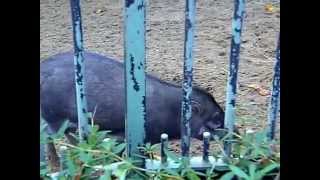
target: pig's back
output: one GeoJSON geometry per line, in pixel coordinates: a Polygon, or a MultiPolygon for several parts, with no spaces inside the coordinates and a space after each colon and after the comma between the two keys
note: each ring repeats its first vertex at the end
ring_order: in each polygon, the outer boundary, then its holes
{"type": "MultiPolygon", "coordinates": [[[[76,108],[74,66],[73,53],[71,52],[67,52],[52,56],[40,63],[40,96],[42,116],[48,123],[55,132],[61,124],[63,120],[68,119],[76,124],[77,120],[76,108]]],[[[123,82],[123,65],[117,61],[94,53],[84,52],[85,64],[85,70],[86,94],[88,105],[88,111],[93,112],[94,108],[97,106],[96,118],[103,118],[103,120],[99,120],[100,124],[109,124],[109,122],[103,123],[102,122],[107,121],[108,117],[120,117],[112,120],[119,122],[120,123],[113,127],[117,129],[123,124],[120,122],[123,115],[120,114],[123,108],[124,97],[122,91],[124,85],[123,82]],[[114,97],[117,97],[117,101],[115,101],[114,97]],[[110,109],[107,111],[104,109],[110,109]]]]}

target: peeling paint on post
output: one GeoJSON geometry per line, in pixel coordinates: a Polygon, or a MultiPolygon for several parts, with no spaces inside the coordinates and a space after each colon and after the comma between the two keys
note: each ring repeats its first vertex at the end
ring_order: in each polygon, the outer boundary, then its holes
{"type": "Polygon", "coordinates": [[[145,68],[145,0],[125,0],[125,13],[124,36],[124,45],[125,67],[125,95],[126,99],[125,120],[126,124],[125,127],[126,131],[127,153],[128,156],[131,157],[139,153],[138,146],[143,145],[145,140],[145,132],[146,110],[146,105],[145,68]]]}
{"type": "MultiPolygon", "coordinates": [[[[240,49],[241,39],[241,34],[242,28],[245,9],[245,1],[243,0],[235,0],[234,9],[234,11],[232,23],[232,38],[231,42],[230,63],[227,86],[226,103],[225,123],[225,127],[227,128],[229,133],[232,133],[234,131],[235,115],[235,107],[236,95],[237,81],[238,69],[240,49]]],[[[231,152],[231,143],[227,141],[224,145],[225,150],[227,155],[229,156],[231,152]]]]}
{"type": "Polygon", "coordinates": [[[90,119],[89,115],[88,117],[87,107],[87,103],[85,93],[85,81],[84,72],[85,66],[84,68],[83,46],[83,37],[82,30],[81,13],[80,4],[79,0],[70,0],[71,6],[72,21],[73,29],[74,51],[75,78],[76,88],[76,97],[77,109],[79,134],[80,140],[83,140],[87,135],[89,131],[89,127],[88,122],[90,119]]]}
{"type": "Polygon", "coordinates": [[[204,132],[203,135],[203,161],[208,162],[209,162],[209,154],[210,140],[211,134],[208,132],[204,132]]]}
{"type": "Polygon", "coordinates": [[[184,77],[182,86],[183,88],[182,110],[181,115],[181,148],[182,156],[189,158],[190,138],[190,121],[192,116],[191,97],[192,92],[193,64],[193,39],[194,35],[195,17],[196,10],[195,5],[195,0],[186,0],[185,17],[185,31],[184,54],[184,65],[183,69],[184,77]]]}
{"type": "Polygon", "coordinates": [[[279,37],[276,52],[276,60],[274,68],[274,73],[272,89],[271,98],[268,110],[268,130],[267,135],[269,140],[273,140],[275,135],[276,125],[277,116],[279,108],[280,86],[280,34],[279,37]]]}

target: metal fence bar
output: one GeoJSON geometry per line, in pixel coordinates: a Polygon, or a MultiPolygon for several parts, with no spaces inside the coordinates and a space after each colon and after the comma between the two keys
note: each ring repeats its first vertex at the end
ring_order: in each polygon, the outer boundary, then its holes
{"type": "Polygon", "coordinates": [[[90,120],[90,117],[88,116],[86,96],[85,95],[85,78],[84,73],[85,65],[84,67],[83,44],[83,35],[82,30],[81,13],[80,4],[79,0],[70,0],[71,6],[72,21],[73,29],[74,51],[75,76],[76,90],[76,98],[77,108],[79,132],[80,141],[88,134],[89,130],[88,120],[90,120]]]}
{"type": "Polygon", "coordinates": [[[270,102],[268,109],[268,128],[267,135],[269,140],[273,140],[275,135],[276,125],[277,116],[279,108],[280,86],[280,34],[279,37],[276,52],[276,60],[274,68],[274,74],[272,86],[272,90],[270,102]]]}
{"type": "Polygon", "coordinates": [[[41,143],[41,140],[43,137],[41,137],[45,134],[42,134],[46,132],[47,125],[46,121],[42,118],[41,111],[41,106],[40,108],[40,162],[42,162],[46,163],[46,154],[45,145],[42,141],[41,143]],[[41,132],[44,131],[45,131],[45,132],[41,132]]]}
{"type": "Polygon", "coordinates": [[[45,144],[42,144],[41,142],[40,147],[40,162],[42,162],[46,163],[46,157],[45,144]]]}
{"type": "Polygon", "coordinates": [[[68,148],[66,147],[68,146],[61,146],[59,147],[60,161],[60,169],[61,173],[67,166],[66,165],[67,156],[66,152],[68,148]]]}
{"type": "MultiPolygon", "coordinates": [[[[234,3],[234,11],[232,23],[232,38],[231,43],[230,62],[228,78],[227,86],[226,103],[225,126],[228,130],[229,133],[233,133],[234,129],[235,117],[235,107],[236,95],[237,81],[238,69],[240,49],[241,39],[241,34],[242,28],[245,9],[245,1],[243,0],[235,0],[234,3]]],[[[231,143],[230,141],[226,141],[224,145],[224,149],[225,149],[227,155],[230,155],[231,151],[231,143]]]]}
{"type": "Polygon", "coordinates": [[[209,162],[209,156],[210,140],[211,134],[208,132],[204,132],[203,135],[203,159],[205,162],[209,162]]]}
{"type": "Polygon", "coordinates": [[[183,157],[189,157],[190,139],[190,121],[192,116],[191,97],[192,92],[193,64],[193,41],[194,35],[195,17],[196,7],[195,0],[186,0],[185,15],[185,29],[184,52],[184,64],[183,71],[184,75],[183,82],[183,91],[181,124],[181,151],[183,157]]]}
{"type": "Polygon", "coordinates": [[[146,89],[145,82],[146,84],[145,75],[145,0],[125,0],[125,8],[124,40],[125,71],[125,96],[126,104],[125,115],[126,127],[127,155],[130,157],[139,152],[138,150],[138,146],[143,145],[145,140],[145,132],[146,110],[146,89]]]}
{"type": "Polygon", "coordinates": [[[161,147],[160,149],[161,153],[160,151],[161,157],[161,162],[163,165],[167,163],[167,156],[165,152],[165,150],[168,150],[168,135],[164,133],[162,134],[161,135],[161,147]]]}

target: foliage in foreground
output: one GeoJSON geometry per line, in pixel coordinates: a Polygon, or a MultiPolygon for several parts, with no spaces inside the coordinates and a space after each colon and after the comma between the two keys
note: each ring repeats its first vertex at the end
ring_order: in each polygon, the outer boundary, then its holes
{"type": "MultiPolygon", "coordinates": [[[[176,161],[182,163],[180,167],[174,170],[166,168],[159,169],[158,171],[152,171],[137,166],[135,161],[125,156],[125,144],[117,142],[115,139],[110,137],[107,131],[98,131],[98,126],[92,126],[91,131],[87,139],[83,142],[75,146],[61,140],[68,124],[67,120],[57,134],[51,135],[46,134],[44,124],[40,127],[41,135],[41,143],[53,142],[58,146],[68,147],[63,152],[63,157],[62,162],[63,170],[57,175],[57,179],[61,180],[68,179],[96,179],[100,180],[117,179],[124,180],[129,176],[133,179],[150,179],[159,180],[166,179],[171,180],[175,179],[180,180],[187,179],[191,180],[206,179],[215,179],[230,180],[236,177],[247,180],[257,180],[262,179],[268,176],[273,178],[277,175],[276,173],[280,166],[280,153],[276,152],[272,147],[277,142],[268,142],[264,132],[258,132],[254,134],[244,134],[240,136],[235,134],[236,138],[234,140],[233,153],[231,158],[224,157],[230,170],[222,172],[218,171],[213,167],[204,172],[197,172],[188,167],[181,161],[179,156],[169,151],[166,151],[168,157],[176,161]]],[[[144,158],[154,159],[156,156],[157,145],[147,144],[140,149],[144,152],[144,158]]],[[[49,175],[49,168],[44,162],[40,162],[40,176],[44,179],[51,179],[49,175]]],[[[211,153],[215,158],[225,154],[222,147],[223,142],[230,136],[228,135],[221,139],[215,138],[220,149],[220,152],[215,154],[211,153]]]]}

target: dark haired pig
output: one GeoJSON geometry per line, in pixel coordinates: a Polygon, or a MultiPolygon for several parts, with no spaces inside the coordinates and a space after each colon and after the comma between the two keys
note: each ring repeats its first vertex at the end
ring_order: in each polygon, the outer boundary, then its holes
{"type": "MultiPolygon", "coordinates": [[[[85,66],[86,94],[88,105],[88,111],[93,112],[96,106],[95,118],[95,123],[99,125],[100,129],[107,130],[124,135],[125,122],[124,113],[125,109],[124,78],[124,68],[123,64],[115,60],[96,54],[88,52],[84,53],[85,61],[85,66]]],[[[68,52],[56,55],[49,58],[40,63],[41,68],[40,73],[40,96],[42,115],[52,130],[57,131],[65,119],[69,119],[74,126],[77,127],[77,120],[75,92],[73,52],[68,52]]],[[[159,142],[161,133],[167,133],[170,138],[179,138],[180,134],[180,114],[181,108],[182,90],[179,86],[165,82],[151,75],[146,75],[146,83],[147,87],[146,92],[146,142],[150,142],[154,143],[159,142]]],[[[195,87],[194,86],[192,94],[192,104],[193,108],[191,124],[191,135],[196,138],[201,139],[203,132],[207,130],[214,134],[216,128],[224,128],[224,112],[211,95],[203,90],[195,87]]]]}

